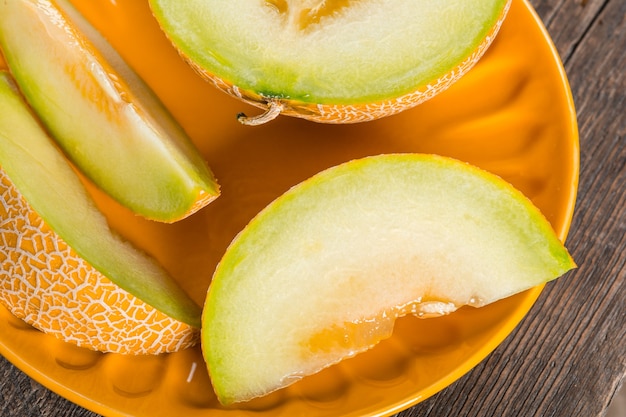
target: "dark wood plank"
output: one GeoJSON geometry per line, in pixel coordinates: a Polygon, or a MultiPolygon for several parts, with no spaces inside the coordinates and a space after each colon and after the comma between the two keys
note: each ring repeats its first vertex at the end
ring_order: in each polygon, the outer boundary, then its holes
{"type": "Polygon", "coordinates": [[[553,41],[558,50],[562,59],[566,64],[579,44],[585,44],[587,41],[586,34],[593,25],[603,9],[608,5],[609,0],[531,0],[533,6],[550,32],[553,41]]]}
{"type": "Polygon", "coordinates": [[[5,417],[98,417],[97,415],[78,406],[55,394],[47,389],[37,382],[31,379],[9,363],[6,359],[0,356],[0,416],[5,417]]]}

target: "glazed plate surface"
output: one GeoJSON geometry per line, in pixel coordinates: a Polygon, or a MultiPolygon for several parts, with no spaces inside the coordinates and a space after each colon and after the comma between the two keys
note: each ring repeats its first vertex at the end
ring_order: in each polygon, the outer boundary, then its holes
{"type": "MultiPolygon", "coordinates": [[[[230,241],[258,211],[290,187],[328,167],[362,156],[395,152],[425,152],[458,158],[500,175],[530,197],[544,213],[562,239],[566,238],[572,216],[578,182],[579,145],[575,111],[565,72],[550,39],[530,5],[524,0],[514,0],[500,33],[482,60],[451,89],[412,110],[370,123],[349,125],[323,125],[283,116],[261,127],[243,127],[235,120],[238,113],[256,114],[260,111],[229,97],[195,75],[171,47],[152,18],[145,1],[73,0],[77,7],[93,22],[152,87],[191,136],[211,166],[222,187],[222,196],[206,209],[172,226],[140,220],[93,189],[94,196],[116,230],[159,259],[200,305],[203,301],[216,265],[230,241]]],[[[69,345],[36,331],[0,307],[0,353],[34,379],[77,404],[106,416],[277,416],[388,416],[434,395],[468,372],[502,342],[530,309],[543,288],[539,287],[480,309],[464,308],[446,317],[425,320],[409,317],[398,320],[393,337],[371,350],[266,397],[228,408],[219,405],[212,390],[199,347],[168,355],[139,357],[97,353],[69,345]]]]}

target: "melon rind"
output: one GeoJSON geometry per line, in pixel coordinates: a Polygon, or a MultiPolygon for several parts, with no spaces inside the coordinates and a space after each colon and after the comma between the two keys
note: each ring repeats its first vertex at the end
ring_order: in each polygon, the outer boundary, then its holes
{"type": "Polygon", "coordinates": [[[42,331],[74,344],[99,351],[135,354],[154,354],[179,350],[196,344],[199,339],[200,309],[154,259],[125,240],[111,230],[78,177],[22,99],[10,76],[5,71],[0,74],[0,300],[13,314],[42,331]]]}
{"type": "Polygon", "coordinates": [[[370,325],[385,317],[391,319],[409,313],[446,314],[464,305],[479,307],[559,277],[575,265],[542,213],[520,192],[498,177],[462,162],[432,155],[394,154],[364,158],[331,168],[294,187],[263,210],[235,239],[220,262],[208,291],[203,314],[203,349],[217,397],[225,403],[242,401],[271,392],[372,346],[338,342],[329,349],[311,348],[311,341],[328,331],[341,339],[343,329],[353,337],[385,336],[387,323],[381,323],[381,328],[370,325]],[[370,323],[361,335],[354,331],[359,323],[370,323]]]}

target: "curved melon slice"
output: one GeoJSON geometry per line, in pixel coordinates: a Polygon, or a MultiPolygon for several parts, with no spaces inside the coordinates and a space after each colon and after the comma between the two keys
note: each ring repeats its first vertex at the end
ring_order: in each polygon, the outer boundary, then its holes
{"type": "Polygon", "coordinates": [[[207,295],[203,316],[202,344],[208,367],[218,398],[224,403],[244,401],[288,385],[303,377],[369,348],[390,335],[396,318],[410,313],[425,317],[450,313],[464,305],[479,307],[556,278],[575,266],[570,256],[538,209],[525,197],[502,179],[464,163],[442,157],[414,154],[398,154],[371,157],[346,163],[323,172],[295,187],[276,200],[254,218],[229,247],[217,269],[207,295]]]}
{"type": "Polygon", "coordinates": [[[239,118],[242,122],[252,124],[265,122],[282,113],[321,122],[338,123],[367,121],[396,113],[420,103],[444,90],[471,68],[492,42],[508,9],[511,0],[399,0],[386,2],[373,0],[188,0],[149,0],[152,9],[163,30],[184,58],[199,72],[223,90],[256,106],[269,109],[261,118],[239,118]]]}
{"type": "Polygon", "coordinates": [[[99,211],[77,175],[31,113],[7,74],[0,71],[0,301],[14,314],[40,330],[77,345],[105,352],[143,354],[175,351],[195,344],[199,341],[200,309],[154,259],[139,250],[110,230],[105,218],[99,211]]]}
{"type": "Polygon", "coordinates": [[[142,216],[159,221],[172,222],[190,215],[217,197],[219,191],[212,174],[192,142],[152,92],[112,48],[66,0],[14,0],[0,3],[0,44],[8,65],[25,97],[71,160],[98,186],[121,203],[142,216]]]}

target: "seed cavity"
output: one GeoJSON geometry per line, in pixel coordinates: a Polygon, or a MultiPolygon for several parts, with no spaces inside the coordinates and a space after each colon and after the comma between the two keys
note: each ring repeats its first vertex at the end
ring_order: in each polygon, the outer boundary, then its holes
{"type": "Polygon", "coordinates": [[[280,0],[266,0],[266,3],[277,11],[279,15],[283,16],[286,25],[297,28],[299,30],[305,30],[318,23],[324,18],[335,14],[350,6],[355,0],[300,0],[296,1],[280,0]]]}

